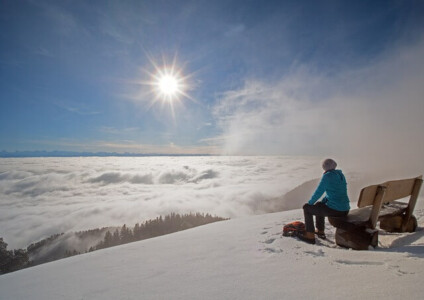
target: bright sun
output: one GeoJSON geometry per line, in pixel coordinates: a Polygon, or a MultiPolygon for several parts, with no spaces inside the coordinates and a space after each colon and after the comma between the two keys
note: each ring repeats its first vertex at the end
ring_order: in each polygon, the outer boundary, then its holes
{"type": "Polygon", "coordinates": [[[151,88],[144,93],[142,93],[137,97],[144,98],[150,102],[148,108],[158,104],[163,108],[168,107],[172,113],[173,118],[175,119],[175,111],[178,106],[184,105],[184,99],[188,99],[194,102],[198,102],[190,96],[189,91],[194,90],[193,77],[194,73],[186,74],[184,68],[178,67],[176,58],[175,56],[171,64],[167,64],[164,58],[161,65],[149,57],[148,58],[153,67],[151,71],[144,69],[144,70],[148,77],[147,81],[139,81],[140,85],[145,85],[151,88]]]}
{"type": "Polygon", "coordinates": [[[174,76],[170,75],[164,75],[158,79],[158,87],[160,91],[163,95],[171,97],[176,95],[178,93],[179,89],[179,83],[178,79],[174,76]]]}
{"type": "Polygon", "coordinates": [[[151,84],[154,88],[154,92],[156,95],[156,99],[164,101],[173,104],[173,102],[180,100],[181,97],[190,97],[186,94],[187,86],[187,82],[186,84],[187,77],[184,77],[181,72],[176,70],[175,66],[169,67],[164,67],[156,70],[156,74],[151,76],[153,80],[151,84]]]}

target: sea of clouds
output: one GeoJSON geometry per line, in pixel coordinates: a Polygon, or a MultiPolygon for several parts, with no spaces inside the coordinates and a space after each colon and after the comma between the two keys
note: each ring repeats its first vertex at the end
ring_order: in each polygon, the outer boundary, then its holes
{"type": "MultiPolygon", "coordinates": [[[[1,159],[0,170],[0,237],[4,238],[11,248],[25,247],[30,243],[57,233],[90,229],[99,227],[129,225],[172,212],[203,212],[231,218],[283,209],[283,196],[297,186],[307,181],[320,176],[320,159],[299,157],[217,156],[213,157],[101,157],[61,158],[17,158],[1,159]]],[[[295,200],[289,208],[300,207],[295,200]]]]}
{"type": "MultiPolygon", "coordinates": [[[[173,212],[181,213],[196,212],[210,213],[219,216],[232,218],[249,215],[299,208],[307,201],[316,187],[322,172],[320,165],[322,158],[314,157],[272,156],[196,156],[192,157],[91,157],[69,158],[8,158],[0,159],[0,237],[3,237],[11,249],[25,247],[29,244],[57,233],[85,230],[109,226],[133,225],[138,222],[173,212]]],[[[355,204],[360,187],[393,178],[384,173],[379,177],[353,165],[343,163],[338,166],[345,171],[348,179],[350,200],[355,204]]]]}

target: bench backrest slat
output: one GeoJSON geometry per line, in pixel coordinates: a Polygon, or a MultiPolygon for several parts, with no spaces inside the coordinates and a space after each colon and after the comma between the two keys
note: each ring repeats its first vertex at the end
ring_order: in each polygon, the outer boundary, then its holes
{"type": "Polygon", "coordinates": [[[407,210],[407,220],[410,216],[412,214],[422,181],[422,176],[420,176],[415,178],[399,180],[390,181],[377,185],[373,185],[366,187],[361,190],[357,206],[360,208],[367,206],[373,206],[370,216],[370,222],[371,228],[375,228],[378,219],[378,215],[382,204],[392,202],[396,200],[411,196],[409,202],[407,210]]]}
{"type": "Polygon", "coordinates": [[[384,203],[392,202],[393,201],[404,198],[412,194],[412,193],[416,180],[423,178],[420,176],[415,178],[400,180],[389,181],[378,185],[373,185],[365,187],[361,190],[357,206],[360,208],[362,207],[369,206],[374,204],[374,200],[377,193],[378,186],[382,186],[386,187],[386,193],[384,197],[384,203]]]}
{"type": "Polygon", "coordinates": [[[412,178],[410,179],[391,181],[389,181],[382,184],[384,187],[385,185],[387,189],[384,198],[384,203],[392,202],[396,200],[404,198],[412,194],[413,188],[416,181],[416,178],[412,178]]]}
{"type": "Polygon", "coordinates": [[[366,187],[361,190],[357,206],[360,208],[367,206],[373,205],[374,204],[374,200],[377,193],[378,187],[378,185],[372,185],[366,187]]]}

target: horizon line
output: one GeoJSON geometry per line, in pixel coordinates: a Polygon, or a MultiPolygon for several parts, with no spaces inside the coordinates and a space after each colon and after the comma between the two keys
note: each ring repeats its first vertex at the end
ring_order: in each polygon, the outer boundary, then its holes
{"type": "Polygon", "coordinates": [[[83,151],[76,151],[54,150],[53,151],[41,150],[29,151],[31,150],[21,151],[16,151],[12,152],[3,150],[4,151],[0,151],[0,158],[20,158],[43,157],[142,157],[165,156],[220,156],[219,154],[199,153],[135,153],[127,152],[121,153],[117,152],[97,151],[99,152],[83,151]]]}

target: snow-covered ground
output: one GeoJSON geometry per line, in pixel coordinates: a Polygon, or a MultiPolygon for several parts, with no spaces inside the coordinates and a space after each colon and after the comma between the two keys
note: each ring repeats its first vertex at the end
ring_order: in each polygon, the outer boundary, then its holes
{"type": "Polygon", "coordinates": [[[327,223],[327,241],[318,240],[318,245],[310,245],[289,237],[281,237],[281,228],[285,223],[302,218],[302,211],[298,210],[244,217],[216,223],[169,235],[77,256],[0,276],[0,299],[143,299],[378,299],[421,299],[424,292],[424,199],[420,197],[416,211],[419,225],[417,232],[401,234],[381,234],[379,247],[371,251],[354,251],[337,247],[334,243],[334,229],[327,223]]]}

